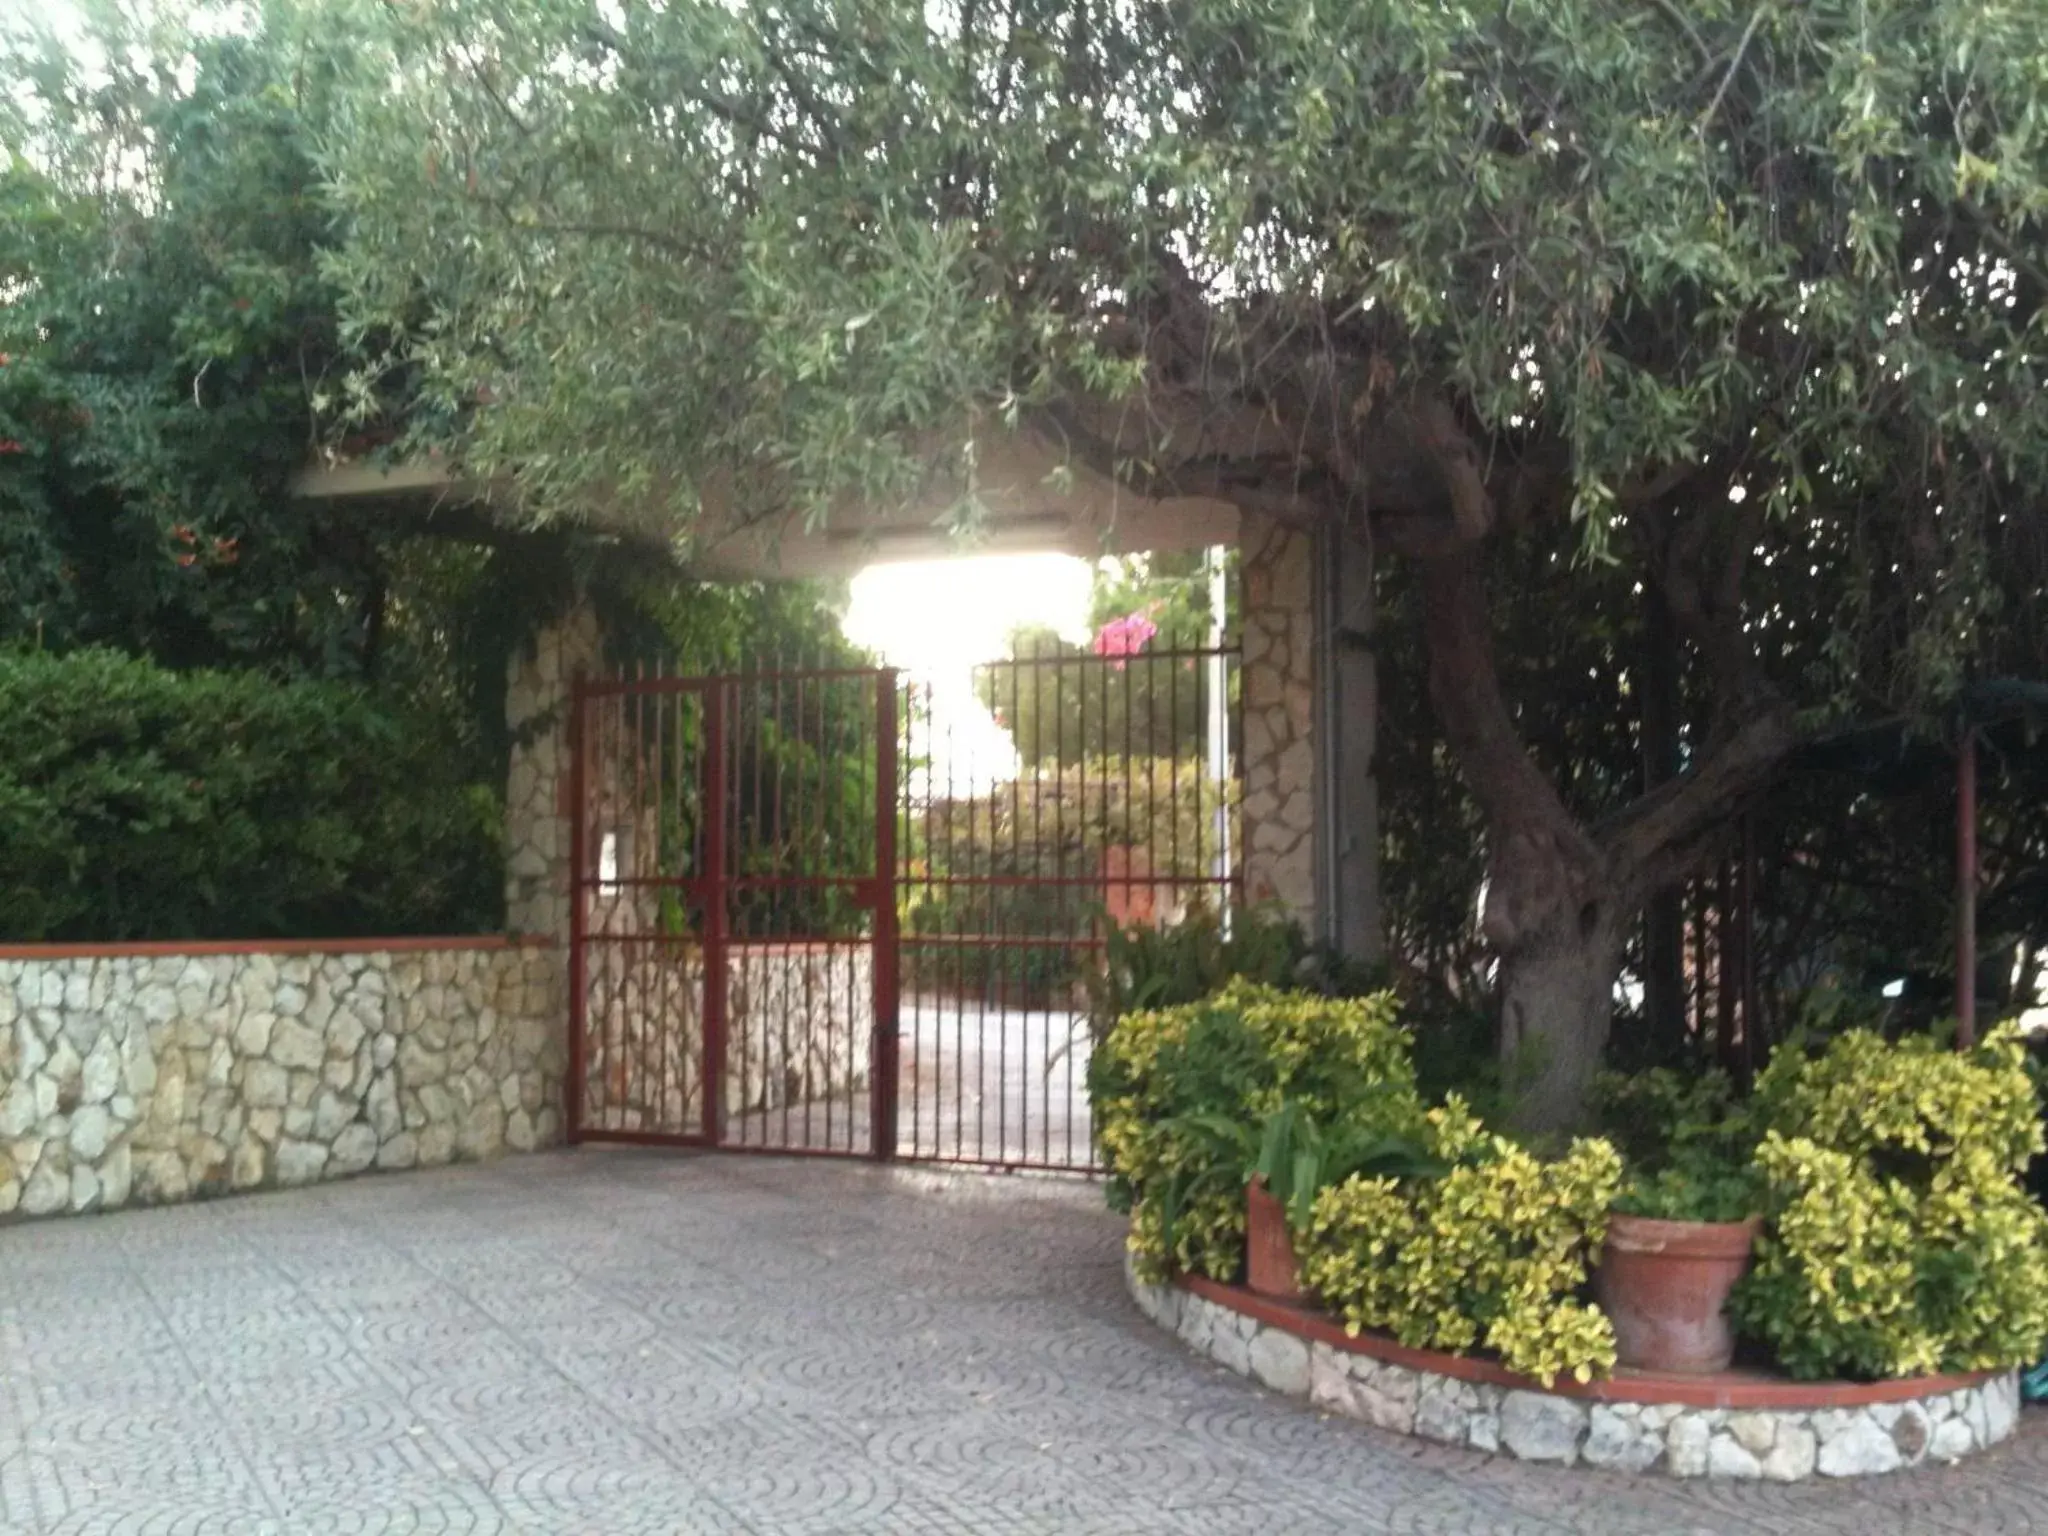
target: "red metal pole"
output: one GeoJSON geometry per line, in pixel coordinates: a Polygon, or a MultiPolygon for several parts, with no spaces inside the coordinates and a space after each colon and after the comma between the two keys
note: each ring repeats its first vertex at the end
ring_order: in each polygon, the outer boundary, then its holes
{"type": "Polygon", "coordinates": [[[896,1155],[899,1079],[900,976],[899,971],[897,818],[899,810],[898,755],[900,749],[898,711],[899,675],[893,668],[877,673],[876,749],[877,753],[873,983],[874,1033],[871,1051],[871,1154],[878,1160],[891,1160],[896,1155]]]}
{"type": "Polygon", "coordinates": [[[1753,1080],[1758,1058],[1768,1054],[1760,1042],[1758,969],[1757,965],[1755,911],[1756,907],[1757,861],[1753,812],[1744,814],[1741,823],[1741,893],[1740,936],[1742,993],[1741,998],[1741,1037],[1739,1055],[1740,1079],[1745,1085],[1753,1080]]]}
{"type": "Polygon", "coordinates": [[[704,917],[704,1068],[703,1101],[704,1135],[715,1146],[721,1141],[723,1078],[726,1044],[729,873],[727,867],[726,705],[728,680],[714,678],[705,691],[705,791],[707,891],[704,917]]]}
{"type": "Polygon", "coordinates": [[[568,1018],[569,1037],[564,1119],[566,1140],[573,1145],[581,1139],[584,1103],[586,1013],[587,1009],[585,878],[588,810],[585,801],[585,754],[588,696],[583,678],[572,678],[569,732],[569,797],[571,806],[569,895],[568,1018]]]}
{"type": "Polygon", "coordinates": [[[1957,851],[1958,880],[1957,897],[1957,969],[1956,984],[1957,1048],[1970,1049],[1976,1044],[1976,895],[1978,863],[1977,848],[1977,755],[1973,731],[1966,729],[1959,751],[1957,772],[1958,792],[1957,851]]]}

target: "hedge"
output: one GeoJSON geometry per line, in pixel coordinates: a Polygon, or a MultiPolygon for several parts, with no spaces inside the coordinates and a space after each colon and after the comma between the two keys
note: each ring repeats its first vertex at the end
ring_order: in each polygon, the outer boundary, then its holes
{"type": "Polygon", "coordinates": [[[414,719],[362,688],[319,682],[280,682],[252,672],[175,672],[107,650],[60,655],[0,652],[0,939],[14,942],[370,936],[486,930],[501,922],[500,817],[495,789],[465,781],[445,722],[414,719]]]}

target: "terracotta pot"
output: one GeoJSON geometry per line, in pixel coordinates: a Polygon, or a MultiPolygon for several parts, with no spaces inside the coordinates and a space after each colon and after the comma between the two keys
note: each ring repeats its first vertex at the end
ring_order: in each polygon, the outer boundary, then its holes
{"type": "Polygon", "coordinates": [[[1282,1203],[1269,1192],[1262,1179],[1254,1179],[1247,1187],[1246,1283],[1250,1290],[1278,1300],[1297,1301],[1307,1298],[1300,1283],[1295,1252],[1282,1203]]]}
{"type": "Polygon", "coordinates": [[[1748,1268],[1761,1217],[1729,1224],[1663,1220],[1616,1213],[1612,1215],[1603,1254],[1595,1276],[1596,1299],[1615,1327],[1619,1365],[1642,1370],[1681,1373],[1710,1373],[1726,1369],[1732,1359],[1735,1333],[1723,1310],[1730,1291],[1748,1268]]]}

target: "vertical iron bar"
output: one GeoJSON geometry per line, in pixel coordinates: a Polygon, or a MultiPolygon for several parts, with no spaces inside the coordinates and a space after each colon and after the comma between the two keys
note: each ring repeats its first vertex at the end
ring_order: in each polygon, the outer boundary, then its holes
{"type": "Polygon", "coordinates": [[[724,1065],[727,1018],[728,880],[726,836],[726,683],[713,679],[705,692],[706,838],[707,889],[704,954],[704,1028],[705,1072],[703,1098],[706,1136],[715,1144],[723,1140],[724,1065]]]}
{"type": "Polygon", "coordinates": [[[871,1088],[870,1129],[871,1155],[884,1162],[897,1156],[896,1131],[900,1092],[899,1035],[900,983],[897,883],[898,751],[898,673],[885,668],[876,679],[876,828],[875,861],[877,900],[873,923],[874,951],[871,961],[875,1036],[871,1048],[871,1088]]]}
{"type": "Polygon", "coordinates": [[[567,1142],[574,1144],[581,1139],[585,1111],[586,1031],[588,1026],[586,901],[585,874],[588,852],[585,751],[589,697],[583,676],[572,677],[569,737],[570,773],[569,798],[571,808],[569,906],[569,1040],[565,1122],[567,1142]]]}
{"type": "Polygon", "coordinates": [[[1955,988],[1957,1027],[1956,1042],[1958,1049],[1972,1049],[1976,1042],[1977,893],[1978,879],[1978,758],[1974,730],[1966,728],[1960,745],[1957,766],[1957,873],[1956,916],[1957,973],[1955,988]]]}
{"type": "MultiPolygon", "coordinates": [[[[954,1155],[960,1155],[964,1148],[964,1048],[968,950],[958,945],[958,995],[955,1001],[955,1051],[952,1064],[955,1111],[954,1155]]],[[[958,879],[955,756],[953,722],[949,717],[946,732],[946,821],[949,856],[947,867],[949,879],[958,879]]],[[[968,829],[968,859],[972,865],[972,815],[970,806],[968,829]]],[[[948,885],[948,907],[954,907],[958,885],[948,885]]],[[[964,929],[965,925],[956,918],[955,925],[964,929]]]]}
{"type": "Polygon", "coordinates": [[[1715,977],[1716,989],[1715,1009],[1716,1015],[1715,1058],[1725,1070],[1732,1064],[1733,1014],[1737,989],[1733,977],[1739,970],[1739,956],[1734,953],[1737,945],[1731,871],[1728,861],[1724,858],[1717,872],[1716,897],[1717,904],[1715,977]]]}
{"type": "MultiPolygon", "coordinates": [[[[815,765],[811,773],[807,794],[812,836],[817,847],[808,842],[798,848],[799,867],[808,871],[823,863],[823,850],[829,846],[829,833],[825,827],[829,811],[824,788],[823,740],[825,719],[824,696],[829,684],[822,678],[805,678],[799,689],[800,701],[805,687],[814,684],[819,698],[817,711],[818,729],[816,738],[803,735],[804,717],[800,706],[798,722],[800,743],[809,740],[815,765]]],[[[812,969],[807,955],[801,969],[803,983],[804,1015],[807,1024],[815,1018],[815,990],[812,969]]],[[[802,1104],[803,1146],[812,1147],[812,1101],[807,1091],[802,1104]]],[[[786,1033],[782,1042],[786,1082],[789,1041],[786,1033]]],[[[828,1096],[826,1107],[826,1134],[829,1145],[831,1104],[828,1096]]],[[[789,1100],[785,1095],[785,1117],[789,1100]]]]}
{"type": "MultiPolygon", "coordinates": [[[[831,824],[839,818],[833,813],[837,797],[826,765],[832,748],[829,739],[829,712],[824,706],[834,689],[834,681],[821,677],[817,682],[817,785],[817,856],[804,863],[808,874],[831,874],[831,824]]],[[[817,1027],[817,999],[813,982],[817,957],[807,945],[803,959],[803,1015],[806,1029],[817,1027]]],[[[809,1052],[803,1062],[803,1146],[811,1146],[811,1084],[809,1080],[809,1052]]],[[[825,947],[825,1008],[831,1008],[831,945],[825,947]]],[[[825,1093],[825,1145],[831,1148],[831,1101],[837,1096],[825,1093]]],[[[808,888],[815,895],[822,895],[830,888],[817,885],[808,888]]],[[[825,1027],[828,1041],[831,1024],[828,1011],[825,1027]]]]}
{"type": "MultiPolygon", "coordinates": [[[[667,1115],[667,1081],[670,1033],[678,1022],[668,1009],[667,984],[669,941],[664,915],[670,888],[658,884],[650,889],[653,939],[650,945],[652,1000],[651,1013],[658,1022],[651,1043],[653,1065],[646,1093],[654,1121],[663,1131],[679,1131],[681,1127],[670,1124],[667,1115]]],[[[666,875],[665,849],[667,792],[664,715],[666,693],[657,686],[649,701],[653,722],[650,738],[653,765],[649,849],[646,865],[649,877],[660,879],[666,875]]],[[[661,657],[656,656],[653,675],[658,686],[665,672],[661,657]]]]}
{"type": "Polygon", "coordinates": [[[1743,815],[1741,826],[1742,905],[1741,944],[1743,961],[1742,1034],[1740,1058],[1741,1081],[1746,1085],[1753,1080],[1758,1058],[1762,1053],[1756,940],[1757,862],[1753,811],[1743,815]]]}

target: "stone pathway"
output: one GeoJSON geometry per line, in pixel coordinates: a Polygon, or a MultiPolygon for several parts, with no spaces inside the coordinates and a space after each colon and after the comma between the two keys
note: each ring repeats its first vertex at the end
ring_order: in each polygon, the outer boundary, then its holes
{"type": "Polygon", "coordinates": [[[579,1151],[177,1208],[0,1229],[0,1533],[442,1532],[628,1533],[1206,1533],[1975,1533],[2048,1531],[2048,1425],[2028,1420],[2014,1442],[1973,1463],[1852,1485],[1686,1484],[1547,1469],[1438,1448],[1325,1418],[1194,1359],[1140,1317],[1120,1285],[1118,1225],[1087,1186],[884,1171],[845,1163],[579,1151]]]}

